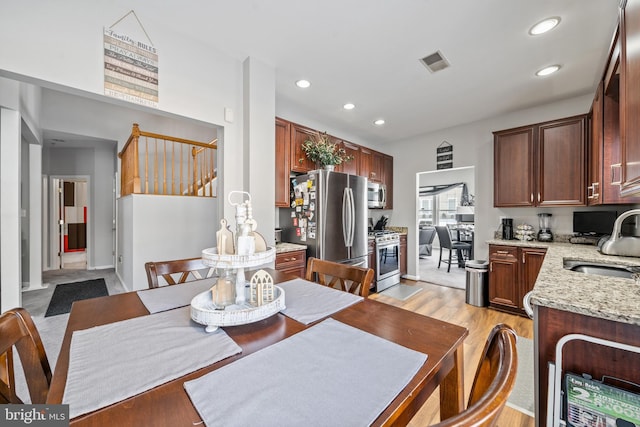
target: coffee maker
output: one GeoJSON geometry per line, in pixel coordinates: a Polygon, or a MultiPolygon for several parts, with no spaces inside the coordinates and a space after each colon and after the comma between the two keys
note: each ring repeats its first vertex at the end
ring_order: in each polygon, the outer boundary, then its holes
{"type": "Polygon", "coordinates": [[[550,226],[552,214],[548,213],[538,213],[539,221],[539,231],[537,236],[537,240],[543,242],[549,242],[553,241],[553,235],[550,229],[550,226]]]}
{"type": "Polygon", "coordinates": [[[502,239],[505,240],[513,240],[514,236],[513,231],[513,219],[511,218],[503,218],[502,221],[502,239]]]}

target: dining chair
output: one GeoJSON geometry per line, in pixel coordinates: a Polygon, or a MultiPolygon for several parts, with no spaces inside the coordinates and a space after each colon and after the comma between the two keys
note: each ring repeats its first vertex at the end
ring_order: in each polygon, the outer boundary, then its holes
{"type": "Polygon", "coordinates": [[[205,266],[201,258],[192,258],[186,259],[156,262],[149,262],[145,263],[145,268],[147,276],[149,288],[157,288],[161,286],[159,282],[159,277],[163,278],[167,285],[173,285],[206,278],[212,277],[215,271],[213,267],[205,266]]]}
{"type": "Polygon", "coordinates": [[[482,355],[479,361],[470,393],[467,408],[459,414],[441,421],[434,427],[458,427],[481,426],[494,426],[515,384],[518,363],[516,346],[517,336],[515,331],[506,324],[497,324],[489,334],[482,355]]]}
{"type": "Polygon", "coordinates": [[[436,231],[440,242],[440,253],[438,267],[439,269],[443,259],[443,249],[449,250],[448,257],[444,262],[448,264],[447,272],[449,273],[450,271],[452,261],[457,261],[460,265],[461,257],[463,261],[466,253],[470,253],[471,247],[470,243],[455,241],[457,242],[452,242],[451,236],[447,227],[445,226],[435,226],[436,231]],[[453,255],[455,250],[456,255],[454,259],[453,255]]]}
{"type": "Polygon", "coordinates": [[[52,375],[48,359],[38,331],[29,313],[23,308],[14,308],[0,315],[0,404],[21,404],[25,403],[16,395],[16,388],[14,368],[13,349],[15,348],[19,356],[22,365],[27,386],[32,404],[45,404],[51,382],[52,375]]]}
{"type": "Polygon", "coordinates": [[[419,256],[427,255],[425,256],[431,256],[432,252],[432,244],[436,234],[436,229],[433,227],[427,227],[419,230],[419,256]]]}
{"type": "Polygon", "coordinates": [[[313,281],[322,285],[338,289],[367,298],[369,294],[370,286],[373,280],[374,272],[371,268],[366,268],[333,262],[311,257],[307,261],[306,280],[313,281]]]}

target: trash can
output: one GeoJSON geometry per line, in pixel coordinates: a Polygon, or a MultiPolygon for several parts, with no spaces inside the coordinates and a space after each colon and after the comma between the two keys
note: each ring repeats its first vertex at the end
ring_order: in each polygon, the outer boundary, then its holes
{"type": "Polygon", "coordinates": [[[480,307],[488,306],[488,268],[489,262],[482,260],[470,260],[465,263],[466,279],[466,295],[465,302],[468,304],[480,307]]]}

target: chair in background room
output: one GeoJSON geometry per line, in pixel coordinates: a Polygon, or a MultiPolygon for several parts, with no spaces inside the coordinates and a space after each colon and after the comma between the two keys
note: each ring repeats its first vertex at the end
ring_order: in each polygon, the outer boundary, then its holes
{"type": "Polygon", "coordinates": [[[313,281],[322,285],[327,286],[341,290],[367,298],[369,293],[371,283],[375,272],[370,268],[365,268],[332,262],[311,257],[307,261],[306,280],[313,281]]]}
{"type": "Polygon", "coordinates": [[[518,361],[516,345],[517,337],[515,331],[510,327],[504,324],[497,324],[489,334],[475,374],[466,410],[435,425],[441,427],[493,426],[502,411],[515,384],[518,361]]]}
{"type": "Polygon", "coordinates": [[[450,272],[451,264],[453,261],[457,262],[459,266],[464,267],[463,262],[465,254],[470,252],[472,244],[463,242],[452,242],[450,232],[446,226],[435,226],[436,231],[440,242],[440,253],[438,265],[439,269],[442,261],[443,262],[443,249],[449,249],[448,258],[444,262],[448,264],[447,272],[450,272]],[[454,255],[454,250],[455,252],[455,258],[454,255]]]}
{"type": "Polygon", "coordinates": [[[436,234],[436,229],[433,227],[428,227],[423,229],[419,229],[419,257],[428,256],[432,256],[432,244],[436,234]]]}
{"type": "Polygon", "coordinates": [[[52,375],[48,359],[38,331],[29,313],[24,308],[15,308],[0,315],[0,404],[20,404],[25,403],[16,395],[15,382],[13,347],[17,351],[23,368],[24,374],[32,404],[45,404],[51,382],[52,375]]]}
{"type": "Polygon", "coordinates": [[[145,263],[145,268],[148,280],[148,284],[149,288],[157,288],[162,286],[159,282],[159,277],[163,278],[167,285],[173,285],[190,281],[212,277],[214,273],[215,269],[211,267],[204,265],[201,258],[184,259],[168,261],[154,262],[149,262],[145,263]],[[176,281],[175,276],[179,274],[176,281]]]}

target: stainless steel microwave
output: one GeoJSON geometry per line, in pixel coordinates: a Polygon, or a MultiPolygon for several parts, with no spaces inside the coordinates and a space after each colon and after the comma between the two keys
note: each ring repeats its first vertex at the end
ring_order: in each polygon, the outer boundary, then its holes
{"type": "Polygon", "coordinates": [[[382,209],[386,208],[387,200],[387,195],[386,188],[385,184],[373,182],[368,182],[368,189],[367,193],[368,201],[368,208],[382,209]]]}

